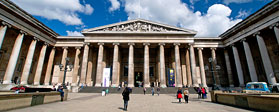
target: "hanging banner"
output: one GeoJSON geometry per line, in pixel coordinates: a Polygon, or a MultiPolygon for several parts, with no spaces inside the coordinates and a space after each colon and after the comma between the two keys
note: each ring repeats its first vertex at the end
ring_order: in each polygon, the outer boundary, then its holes
{"type": "Polygon", "coordinates": [[[104,68],[103,71],[103,82],[102,87],[109,87],[110,79],[110,68],[104,68]]]}
{"type": "Polygon", "coordinates": [[[175,87],[175,80],[174,69],[168,69],[168,81],[169,87],[175,87]]]}

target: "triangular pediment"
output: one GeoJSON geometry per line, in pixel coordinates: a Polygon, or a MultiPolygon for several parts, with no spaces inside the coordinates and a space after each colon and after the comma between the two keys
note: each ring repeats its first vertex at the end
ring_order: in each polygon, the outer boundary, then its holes
{"type": "Polygon", "coordinates": [[[137,19],[135,20],[130,20],[113,24],[103,26],[89,29],[86,29],[82,31],[83,34],[98,33],[160,33],[185,34],[195,35],[197,32],[193,30],[190,30],[176,27],[158,23],[145,20],[141,19],[137,19]]]}

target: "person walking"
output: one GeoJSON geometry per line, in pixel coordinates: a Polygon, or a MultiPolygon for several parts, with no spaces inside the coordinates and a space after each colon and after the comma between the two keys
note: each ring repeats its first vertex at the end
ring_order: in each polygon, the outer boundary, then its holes
{"type": "Polygon", "coordinates": [[[182,92],[181,88],[178,88],[177,95],[178,100],[179,98],[179,103],[181,103],[182,93],[182,92]]]}
{"type": "Polygon", "coordinates": [[[146,90],[145,86],[143,90],[144,94],[145,96],[146,90]]]}
{"type": "Polygon", "coordinates": [[[127,111],[128,104],[130,91],[128,87],[126,87],[122,93],[123,98],[124,102],[124,109],[123,110],[127,111]]]}
{"type": "Polygon", "coordinates": [[[188,103],[189,93],[188,88],[185,88],[184,93],[185,104],[186,103],[188,103]]]}
{"type": "Polygon", "coordinates": [[[201,97],[202,91],[201,93],[201,88],[199,86],[197,90],[198,95],[198,99],[202,98],[201,97]]]}
{"type": "Polygon", "coordinates": [[[203,86],[202,91],[202,98],[205,99],[207,98],[207,94],[206,96],[207,93],[205,88],[203,86]]]}
{"type": "Polygon", "coordinates": [[[151,92],[152,92],[152,96],[154,96],[154,87],[152,87],[151,92]]]}
{"type": "Polygon", "coordinates": [[[157,91],[158,97],[160,93],[160,88],[158,86],[157,91]]]}

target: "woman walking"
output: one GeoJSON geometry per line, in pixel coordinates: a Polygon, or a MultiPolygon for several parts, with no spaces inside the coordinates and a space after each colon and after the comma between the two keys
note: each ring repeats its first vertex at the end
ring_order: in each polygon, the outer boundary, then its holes
{"type": "Polygon", "coordinates": [[[182,91],[180,87],[177,92],[177,98],[179,99],[179,103],[181,103],[182,93],[182,91]]]}
{"type": "Polygon", "coordinates": [[[124,102],[124,110],[127,110],[129,98],[130,91],[128,87],[126,87],[122,93],[123,98],[124,102]]]}
{"type": "Polygon", "coordinates": [[[187,87],[184,91],[184,95],[185,103],[188,103],[189,93],[189,92],[187,87]]]}

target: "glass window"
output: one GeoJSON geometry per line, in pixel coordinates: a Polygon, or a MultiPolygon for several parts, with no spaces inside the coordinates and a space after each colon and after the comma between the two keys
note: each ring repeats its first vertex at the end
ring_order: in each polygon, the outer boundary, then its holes
{"type": "Polygon", "coordinates": [[[128,66],[124,66],[124,76],[128,76],[128,66]]]}

